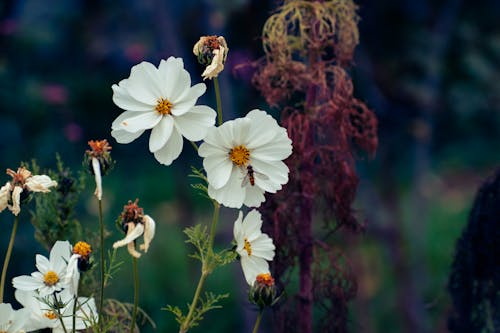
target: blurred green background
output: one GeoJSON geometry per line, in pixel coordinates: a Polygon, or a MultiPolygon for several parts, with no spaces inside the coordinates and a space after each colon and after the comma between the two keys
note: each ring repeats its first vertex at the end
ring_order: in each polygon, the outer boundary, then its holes
{"type": "MultiPolygon", "coordinates": [[[[500,27],[497,22],[500,3],[494,0],[368,1],[359,1],[360,39],[352,72],[356,95],[375,111],[379,119],[379,149],[374,160],[361,160],[358,166],[361,179],[355,209],[368,226],[365,233],[345,242],[346,253],[358,278],[358,296],[351,306],[350,328],[352,332],[409,332],[416,327],[435,332],[445,332],[447,316],[451,305],[446,286],[455,243],[465,223],[477,187],[500,163],[500,27]]],[[[190,301],[199,272],[198,263],[186,256],[192,250],[184,244],[183,228],[199,222],[207,223],[211,217],[211,205],[189,188],[190,165],[202,166],[189,144],[170,168],[159,165],[147,148],[148,134],[127,145],[118,145],[110,135],[111,122],[122,112],[112,102],[111,85],[129,76],[131,66],[145,60],[155,64],[172,55],[182,57],[194,83],[201,82],[201,69],[191,53],[192,47],[201,35],[216,34],[225,36],[230,49],[226,69],[220,77],[225,120],[240,116],[254,108],[267,109],[276,116],[280,110],[270,110],[251,84],[252,66],[236,69],[236,65],[254,61],[263,56],[259,37],[264,22],[279,2],[240,0],[133,1],[63,0],[1,0],[0,6],[0,170],[17,168],[20,162],[35,159],[42,168],[54,168],[58,152],[67,165],[78,171],[88,140],[107,138],[113,147],[112,156],[117,162],[115,169],[104,180],[104,208],[107,227],[113,232],[107,240],[108,246],[121,237],[112,224],[128,199],[140,198],[141,206],[157,221],[157,234],[149,253],[139,260],[141,279],[140,304],[156,322],[158,333],[175,331],[176,324],[172,315],[159,309],[167,304],[182,306],[190,301]]],[[[246,286],[238,262],[215,272],[208,280],[208,290],[231,293],[231,297],[223,303],[225,309],[212,311],[194,332],[246,332],[251,330],[256,313],[246,300],[246,286]]],[[[9,272],[10,277],[32,273],[35,253],[47,254],[34,240],[27,209],[21,213],[21,223],[9,272]]],[[[132,302],[132,279],[130,258],[124,249],[119,256],[125,263],[106,294],[126,302],[132,302]]],[[[86,193],[78,207],[78,219],[88,227],[98,227],[93,180],[88,178],[86,193]]],[[[224,209],[216,242],[219,247],[227,246],[232,238],[232,224],[238,213],[234,210],[224,209]]],[[[4,257],[13,218],[9,212],[0,213],[0,260],[4,257]]],[[[207,81],[208,88],[200,103],[215,106],[212,83],[207,81]]],[[[269,313],[265,317],[262,332],[272,319],[269,313]]],[[[7,288],[7,301],[12,300],[13,291],[7,288]]],[[[151,326],[145,325],[143,332],[153,332],[151,326]]],[[[5,174],[0,182],[9,180],[5,174]]]]}

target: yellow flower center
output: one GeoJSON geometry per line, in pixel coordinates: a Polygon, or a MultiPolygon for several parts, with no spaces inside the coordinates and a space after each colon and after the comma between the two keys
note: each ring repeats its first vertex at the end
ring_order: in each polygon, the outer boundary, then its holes
{"type": "Polygon", "coordinates": [[[247,252],[250,257],[252,253],[251,245],[247,238],[244,238],[244,248],[247,252]]]}
{"type": "Polygon", "coordinates": [[[173,106],[173,105],[170,101],[166,99],[160,98],[157,102],[155,109],[159,114],[164,115],[171,114],[171,110],[173,106]]]}
{"type": "Polygon", "coordinates": [[[55,314],[53,311],[47,311],[49,312],[45,312],[44,315],[47,318],[52,320],[57,318],[56,312],[55,314]]]}
{"type": "Polygon", "coordinates": [[[50,286],[52,286],[56,284],[59,280],[59,278],[56,272],[52,271],[48,271],[44,276],[44,281],[45,285],[50,286]]]}
{"type": "Polygon", "coordinates": [[[271,275],[270,273],[265,273],[257,275],[256,280],[258,284],[263,285],[270,286],[274,285],[274,280],[271,275]]]}
{"type": "Polygon", "coordinates": [[[250,156],[250,152],[244,145],[240,145],[235,147],[234,147],[230,150],[229,155],[230,158],[233,163],[238,166],[247,166],[245,165],[249,162],[250,156]]]}
{"type": "Polygon", "coordinates": [[[80,241],[76,243],[73,249],[73,252],[74,254],[78,254],[85,258],[87,258],[90,254],[92,251],[91,247],[88,243],[81,241],[80,241]]]}

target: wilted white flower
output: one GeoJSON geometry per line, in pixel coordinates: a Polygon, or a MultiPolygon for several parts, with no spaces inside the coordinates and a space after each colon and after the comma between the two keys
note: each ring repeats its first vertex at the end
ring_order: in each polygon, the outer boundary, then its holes
{"type": "Polygon", "coordinates": [[[203,164],[207,174],[208,182],[208,192],[209,196],[225,206],[239,209],[242,205],[258,207],[264,200],[264,191],[274,193],[282,188],[282,185],[288,182],[289,169],[282,160],[288,157],[292,151],[292,145],[285,128],[279,126],[273,118],[265,112],[257,109],[249,112],[245,117],[226,122],[220,126],[211,128],[198,151],[199,155],[204,157],[203,164]]]}
{"type": "Polygon", "coordinates": [[[223,71],[229,49],[224,37],[220,36],[202,36],[193,48],[193,53],[198,57],[198,62],[206,67],[201,76],[205,79],[211,79],[218,76],[219,73],[223,71]]]}
{"type": "MultiPolygon", "coordinates": [[[[29,310],[29,314],[25,326],[26,331],[33,331],[51,327],[53,333],[62,333],[66,331],[72,331],[73,327],[73,312],[75,297],[67,290],[63,290],[62,292],[43,298],[34,291],[27,291],[18,289],[15,293],[16,300],[29,310]],[[61,317],[64,324],[64,329],[60,318],[61,317]]],[[[94,299],[85,297],[78,297],[76,305],[75,322],[75,330],[83,330],[98,322],[98,314],[94,299]]]]}
{"type": "Polygon", "coordinates": [[[146,61],[132,67],[130,77],[112,86],[114,103],[126,111],[116,118],[112,125],[112,136],[120,143],[129,143],[136,139],[147,129],[152,129],[149,141],[149,149],[160,163],[169,165],[180,155],[183,145],[183,137],[192,141],[198,141],[204,138],[208,129],[215,125],[216,112],[210,107],[203,105],[195,105],[198,99],[206,90],[205,84],[201,83],[191,86],[191,79],[189,73],[184,69],[183,60],[179,58],[169,57],[166,61],[162,60],[158,68],[146,61]]]}
{"type": "Polygon", "coordinates": [[[96,189],[94,193],[98,200],[102,200],[102,176],[107,174],[112,167],[114,163],[111,157],[110,152],[112,148],[109,144],[106,139],[102,140],[91,140],[87,142],[91,148],[90,150],[86,150],[84,163],[88,165],[90,173],[94,175],[96,184],[96,189]]]}
{"type": "Polygon", "coordinates": [[[143,214],[143,209],[137,205],[138,201],[133,202],[129,200],[128,204],[124,206],[124,210],[120,216],[122,228],[126,232],[126,236],[121,240],[114,243],[112,248],[119,248],[117,247],[127,246],[128,251],[133,257],[138,258],[142,255],[135,248],[135,240],[143,235],[144,239],[144,243],[140,245],[140,249],[147,252],[155,233],[155,221],[149,216],[143,214]]]}
{"type": "Polygon", "coordinates": [[[27,321],[29,314],[29,310],[24,308],[19,310],[13,310],[12,306],[8,303],[0,303],[0,332],[5,333],[24,333],[25,331],[24,326],[27,321]]]}
{"type": "Polygon", "coordinates": [[[71,244],[67,241],[57,241],[51,249],[49,259],[39,254],[36,255],[36,266],[38,271],[34,272],[29,276],[25,275],[16,277],[12,280],[13,286],[17,289],[29,291],[38,291],[40,297],[44,297],[69,286],[69,283],[74,280],[67,276],[67,265],[70,259],[71,253],[71,244]]]}
{"type": "Polygon", "coordinates": [[[19,167],[17,172],[7,168],[7,174],[11,176],[12,180],[3,186],[0,190],[0,212],[4,210],[7,206],[16,217],[20,212],[20,204],[28,197],[30,192],[44,192],[42,193],[50,192],[50,188],[56,186],[57,182],[53,180],[47,175],[33,175],[30,171],[23,167],[19,167]]]}
{"type": "Polygon", "coordinates": [[[252,287],[258,275],[268,273],[269,269],[268,261],[273,260],[275,253],[275,247],[270,237],[261,231],[262,222],[261,215],[257,210],[253,210],[248,213],[244,219],[241,210],[239,213],[238,219],[235,221],[233,230],[234,238],[237,244],[236,251],[239,255],[242,268],[247,283],[252,287]]]}

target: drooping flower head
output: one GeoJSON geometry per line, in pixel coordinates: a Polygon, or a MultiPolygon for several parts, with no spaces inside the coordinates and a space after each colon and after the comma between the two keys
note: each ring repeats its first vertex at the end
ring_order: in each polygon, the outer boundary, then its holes
{"type": "Polygon", "coordinates": [[[143,234],[144,239],[144,243],[140,245],[140,250],[147,252],[155,233],[155,222],[149,215],[144,215],[143,208],[138,206],[138,198],[133,202],[129,199],[127,206],[126,204],[119,218],[119,222],[123,230],[126,234],[125,238],[113,244],[113,248],[121,247],[127,245],[128,252],[134,257],[138,258],[142,255],[136,249],[135,244],[135,240],[143,234]]]}
{"type": "Polygon", "coordinates": [[[267,261],[273,260],[275,253],[275,247],[271,238],[266,234],[262,233],[261,229],[262,223],[261,214],[256,210],[251,210],[244,219],[241,210],[237,219],[234,224],[233,230],[234,238],[237,244],[236,251],[240,257],[241,266],[247,283],[252,286],[257,278],[260,274],[269,273],[269,265],[267,261]]]}
{"type": "Polygon", "coordinates": [[[25,333],[24,327],[29,315],[29,310],[27,309],[13,310],[11,304],[7,303],[0,303],[0,332],[5,333],[25,333]]]}
{"type": "Polygon", "coordinates": [[[218,76],[218,75],[223,69],[227,58],[228,50],[227,44],[224,37],[220,36],[202,36],[193,48],[193,52],[196,56],[200,64],[207,67],[202,74],[204,79],[211,79],[218,76]]]}
{"type": "Polygon", "coordinates": [[[31,192],[44,192],[42,193],[50,192],[50,188],[56,186],[57,182],[53,180],[47,175],[32,175],[32,173],[24,167],[19,167],[17,171],[7,169],[6,173],[13,178],[11,181],[6,183],[0,190],[0,212],[7,208],[7,206],[16,217],[20,212],[20,205],[29,201],[31,192]]]}
{"type": "Polygon", "coordinates": [[[89,270],[92,266],[91,256],[92,252],[92,248],[91,245],[83,241],[78,241],[73,247],[72,253],[79,256],[78,259],[78,269],[81,271],[85,271],[89,270]]]}
{"type": "Polygon", "coordinates": [[[110,171],[114,164],[114,162],[111,157],[110,151],[112,148],[109,144],[106,139],[102,140],[92,140],[88,141],[88,144],[91,148],[91,150],[86,150],[84,159],[84,163],[88,168],[89,172],[94,175],[96,184],[95,194],[99,201],[102,199],[102,176],[106,175],[110,171]]]}
{"type": "Polygon", "coordinates": [[[279,126],[275,120],[264,111],[255,109],[249,112],[245,117],[226,122],[220,126],[211,128],[197,153],[204,158],[203,165],[206,171],[209,185],[208,190],[209,196],[225,206],[233,208],[239,208],[243,205],[257,207],[265,200],[264,192],[274,193],[282,188],[282,185],[288,182],[288,168],[282,161],[292,153],[292,145],[285,129],[279,126]]]}
{"type": "Polygon", "coordinates": [[[152,129],[149,141],[149,149],[161,164],[169,165],[180,155],[183,145],[183,137],[192,141],[198,141],[204,138],[208,129],[215,125],[216,112],[210,107],[203,105],[195,105],[199,97],[206,91],[205,83],[200,83],[191,87],[191,79],[189,73],[184,69],[183,60],[179,58],[169,57],[166,61],[162,60],[158,68],[146,61],[132,67],[130,77],[112,86],[114,103],[126,111],[116,118],[112,125],[112,136],[120,143],[130,143],[140,136],[145,130],[152,129]]]}
{"type": "Polygon", "coordinates": [[[71,251],[71,244],[67,241],[57,241],[51,249],[49,259],[39,254],[36,255],[36,266],[39,271],[33,272],[30,277],[26,275],[15,277],[12,281],[14,288],[21,290],[32,291],[37,291],[40,297],[44,297],[69,286],[73,282],[74,278],[67,275],[67,266],[70,261],[71,251]]]}

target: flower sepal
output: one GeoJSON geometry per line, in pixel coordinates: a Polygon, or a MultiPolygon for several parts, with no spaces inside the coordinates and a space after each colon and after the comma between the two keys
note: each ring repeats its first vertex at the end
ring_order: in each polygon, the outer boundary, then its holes
{"type": "Polygon", "coordinates": [[[259,307],[261,311],[266,307],[273,306],[280,298],[282,294],[279,294],[273,278],[270,273],[261,273],[263,274],[258,274],[254,283],[251,287],[249,291],[249,301],[259,307]]]}

